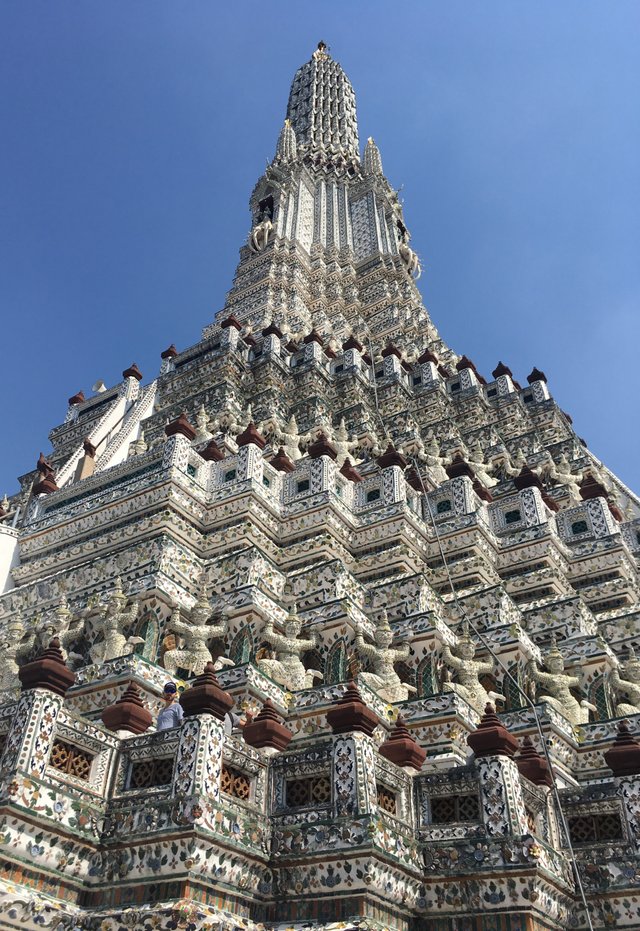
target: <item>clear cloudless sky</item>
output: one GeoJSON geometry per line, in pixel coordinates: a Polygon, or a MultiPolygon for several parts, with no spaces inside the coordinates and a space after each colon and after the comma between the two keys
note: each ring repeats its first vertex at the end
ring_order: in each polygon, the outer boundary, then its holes
{"type": "Polygon", "coordinates": [[[595,453],[637,491],[640,454],[638,359],[640,336],[640,3],[636,0],[420,0],[278,0],[225,3],[208,0],[19,0],[0,0],[0,399],[1,403],[0,494],[17,490],[16,476],[33,468],[40,450],[49,451],[48,431],[63,420],[69,396],[101,379],[111,386],[134,360],[149,381],[158,371],[160,351],[173,341],[181,350],[194,343],[224,302],[249,225],[248,198],[275,146],[293,74],[323,38],[348,75],[356,91],[361,142],[371,134],[380,146],[386,175],[402,192],[407,223],[425,268],[420,287],[432,318],[451,347],[468,355],[485,375],[502,359],[522,381],[534,364],[547,373],[551,391],[595,453]]]}

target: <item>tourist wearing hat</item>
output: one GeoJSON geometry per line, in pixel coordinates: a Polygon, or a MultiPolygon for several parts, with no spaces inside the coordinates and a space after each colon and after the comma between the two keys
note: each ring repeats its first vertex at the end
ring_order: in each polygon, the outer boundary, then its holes
{"type": "Polygon", "coordinates": [[[162,697],[165,703],[158,715],[156,727],[157,731],[173,728],[181,724],[184,715],[182,706],[177,701],[178,696],[177,687],[174,682],[168,682],[164,687],[162,697]]]}

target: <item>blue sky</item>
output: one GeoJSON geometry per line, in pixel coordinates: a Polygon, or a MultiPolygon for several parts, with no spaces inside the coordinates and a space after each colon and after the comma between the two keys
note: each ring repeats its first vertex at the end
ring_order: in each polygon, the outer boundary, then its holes
{"type": "Polygon", "coordinates": [[[375,136],[389,181],[402,189],[407,223],[425,268],[420,287],[433,320],[453,349],[467,354],[486,375],[501,358],[522,381],[534,364],[547,373],[552,392],[594,452],[636,490],[640,452],[638,365],[640,278],[640,2],[574,0],[448,0],[394,3],[371,0],[215,3],[211,0],[1,1],[0,6],[0,290],[2,317],[0,494],[17,490],[16,476],[33,467],[52,427],[63,420],[68,396],[102,378],[110,386],[134,359],[148,380],[157,374],[160,351],[173,341],[181,349],[193,343],[223,304],[248,227],[248,196],[275,147],[293,74],[323,38],[346,70],[356,90],[361,141],[375,136]]]}

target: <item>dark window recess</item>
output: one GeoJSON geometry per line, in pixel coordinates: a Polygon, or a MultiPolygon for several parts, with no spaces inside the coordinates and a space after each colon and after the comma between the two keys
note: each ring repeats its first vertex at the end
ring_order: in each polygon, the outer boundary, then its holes
{"type": "Polygon", "coordinates": [[[636,543],[640,545],[640,531],[637,531],[636,534],[636,543]]]}
{"type": "Polygon", "coordinates": [[[310,487],[310,481],[305,479],[306,480],[301,480],[297,482],[297,493],[300,493],[308,491],[310,487]]]}
{"type": "Polygon", "coordinates": [[[334,374],[338,374],[344,371],[344,366],[343,364],[339,364],[334,367],[334,374]]]}
{"type": "Polygon", "coordinates": [[[528,404],[533,403],[534,399],[533,394],[529,392],[525,392],[522,397],[525,404],[528,404]]]}
{"type": "Polygon", "coordinates": [[[478,821],[480,816],[479,799],[476,794],[449,796],[430,798],[432,823],[437,824],[460,822],[478,821]]]}
{"type": "Polygon", "coordinates": [[[259,349],[254,349],[252,353],[252,359],[255,360],[262,356],[263,352],[262,348],[257,348],[259,349]]]}
{"type": "Polygon", "coordinates": [[[378,379],[384,377],[384,368],[380,368],[375,371],[375,378],[378,379]]]}
{"type": "Polygon", "coordinates": [[[522,518],[520,510],[516,510],[506,511],[504,516],[506,524],[511,524],[515,523],[520,522],[522,518]]]}
{"type": "Polygon", "coordinates": [[[246,774],[225,765],[223,765],[221,772],[221,791],[226,794],[244,800],[249,800],[251,792],[251,778],[246,774]]]}
{"type": "Polygon", "coordinates": [[[378,784],[376,788],[377,790],[377,803],[379,808],[384,811],[394,815],[397,813],[397,807],[396,794],[385,786],[378,784]]]}
{"type": "Polygon", "coordinates": [[[195,466],[191,464],[187,464],[187,474],[191,477],[195,477],[197,473],[197,470],[195,466]]]}
{"type": "Polygon", "coordinates": [[[262,481],[264,486],[268,488],[271,486],[271,481],[267,476],[263,476],[263,477],[262,481]]]}
{"type": "Polygon", "coordinates": [[[420,375],[414,375],[412,378],[412,384],[415,386],[421,384],[422,380],[422,376],[420,375]]]}
{"type": "Polygon", "coordinates": [[[587,532],[588,530],[588,523],[584,520],[580,520],[572,523],[571,528],[571,532],[575,535],[587,532]]]}
{"type": "Polygon", "coordinates": [[[461,386],[460,382],[455,382],[450,385],[450,389],[451,393],[455,393],[461,390],[461,386]]]}
{"type": "Polygon", "coordinates": [[[452,503],[450,499],[445,499],[438,502],[436,506],[436,513],[441,514],[448,513],[452,511],[452,503]]]}
{"type": "Polygon", "coordinates": [[[237,471],[235,468],[224,473],[224,482],[228,482],[232,481],[236,479],[237,471]]]}
{"type": "Polygon", "coordinates": [[[371,503],[380,499],[381,494],[379,489],[373,489],[367,492],[366,499],[366,503],[371,503]]]}
{"type": "Polygon", "coordinates": [[[497,396],[497,388],[491,388],[487,390],[487,397],[488,397],[492,398],[497,396]]]}
{"type": "Polygon", "coordinates": [[[327,803],[331,801],[331,781],[329,775],[320,775],[310,778],[291,779],[286,781],[286,807],[294,808],[327,803]]]}
{"type": "Polygon", "coordinates": [[[173,757],[137,761],[132,763],[129,776],[128,788],[135,789],[154,787],[167,785],[171,783],[173,775],[174,761],[173,757]]]}
{"type": "Polygon", "coordinates": [[[621,819],[618,812],[609,812],[609,813],[568,817],[568,825],[572,843],[577,844],[583,844],[597,842],[603,842],[624,839],[621,819]]]}
{"type": "Polygon", "coordinates": [[[49,760],[49,765],[59,771],[85,781],[89,779],[92,763],[95,756],[87,751],[61,740],[54,740],[49,760]]]}

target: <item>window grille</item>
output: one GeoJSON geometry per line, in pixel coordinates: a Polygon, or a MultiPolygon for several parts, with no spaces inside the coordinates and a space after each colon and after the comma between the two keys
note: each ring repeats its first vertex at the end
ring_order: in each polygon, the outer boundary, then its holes
{"type": "Polygon", "coordinates": [[[197,473],[197,470],[195,466],[191,464],[187,464],[187,475],[191,477],[195,477],[197,473]]]}
{"type": "Polygon", "coordinates": [[[369,491],[366,496],[366,503],[371,503],[380,499],[380,489],[376,488],[369,491]]]}
{"type": "Polygon", "coordinates": [[[450,499],[445,499],[438,502],[436,506],[436,513],[441,514],[451,512],[452,508],[452,503],[450,499]]]}
{"type": "Polygon", "coordinates": [[[620,840],[624,838],[621,820],[618,812],[609,812],[603,814],[581,815],[568,818],[568,825],[572,843],[577,844],[582,844],[615,840],[620,840]]]}
{"type": "Polygon", "coordinates": [[[166,758],[144,760],[133,762],[131,766],[128,788],[132,789],[149,788],[168,785],[172,782],[174,763],[174,757],[164,757],[166,758]]]}
{"type": "Polygon", "coordinates": [[[378,784],[377,787],[377,803],[379,808],[391,814],[396,815],[397,813],[397,803],[396,794],[385,786],[378,784]]]}
{"type": "Polygon", "coordinates": [[[516,510],[507,511],[504,516],[506,524],[510,524],[520,522],[522,518],[521,515],[521,511],[516,509],[516,510]]]}
{"type": "Polygon", "coordinates": [[[286,785],[286,806],[292,808],[328,803],[331,798],[331,784],[329,776],[322,774],[313,777],[287,780],[286,785]]]}
{"type": "Polygon", "coordinates": [[[310,483],[307,479],[298,481],[297,486],[297,493],[300,493],[308,491],[310,487],[310,483]]]}
{"type": "Polygon", "coordinates": [[[94,755],[87,751],[60,740],[56,740],[53,744],[49,761],[49,765],[60,772],[71,775],[86,782],[89,778],[94,755]]]}
{"type": "Polygon", "coordinates": [[[228,482],[232,481],[236,479],[237,471],[235,468],[224,473],[224,482],[228,482]]]}
{"type": "Polygon", "coordinates": [[[251,780],[249,776],[239,771],[227,766],[223,765],[221,772],[221,791],[226,794],[244,800],[249,799],[251,791],[251,780]]]}
{"type": "Polygon", "coordinates": [[[431,799],[431,807],[432,823],[437,824],[473,821],[478,821],[480,816],[479,801],[477,794],[436,797],[431,799]]]}
{"type": "Polygon", "coordinates": [[[587,532],[588,530],[588,525],[586,520],[581,520],[571,523],[571,532],[575,535],[587,532]]]}

